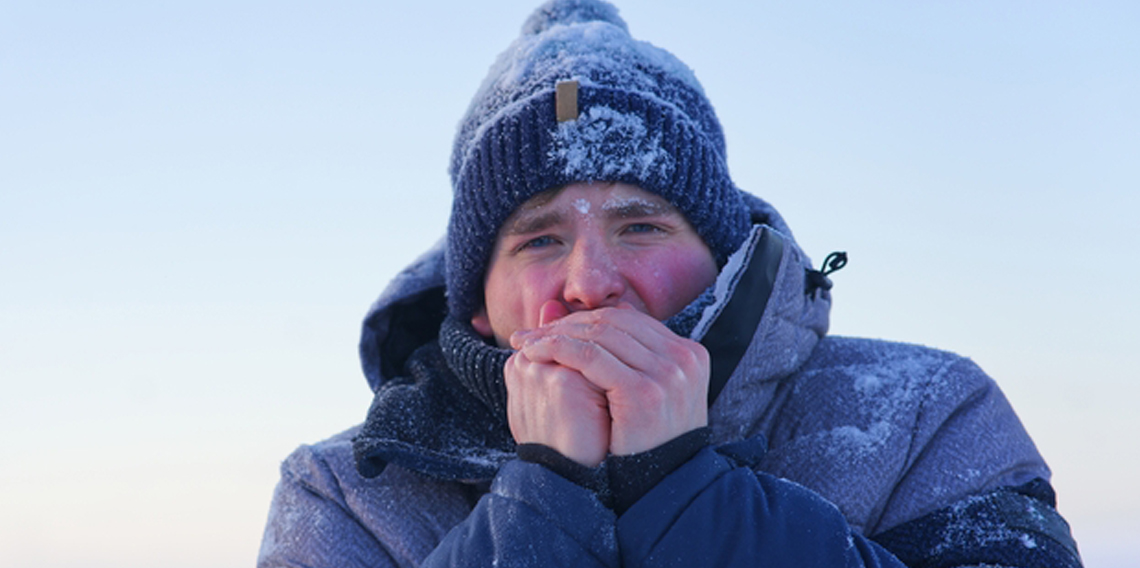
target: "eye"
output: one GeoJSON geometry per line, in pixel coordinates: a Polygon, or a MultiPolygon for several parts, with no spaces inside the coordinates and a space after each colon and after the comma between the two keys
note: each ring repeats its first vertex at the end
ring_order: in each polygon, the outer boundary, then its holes
{"type": "Polygon", "coordinates": [[[517,247],[516,247],[515,252],[520,252],[529,249],[533,249],[542,248],[553,245],[557,243],[556,239],[549,235],[545,235],[536,237],[526,241],[517,247]]]}
{"type": "Polygon", "coordinates": [[[624,228],[624,232],[629,233],[651,233],[664,231],[663,229],[656,225],[648,223],[635,223],[629,225],[624,228]]]}

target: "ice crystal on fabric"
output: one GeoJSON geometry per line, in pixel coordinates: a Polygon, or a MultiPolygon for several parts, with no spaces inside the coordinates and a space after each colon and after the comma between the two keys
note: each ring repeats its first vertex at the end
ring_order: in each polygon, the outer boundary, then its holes
{"type": "MultiPolygon", "coordinates": [[[[558,23],[537,28],[546,30],[538,35],[524,34],[509,46],[491,67],[468,109],[456,142],[456,147],[466,149],[463,154],[453,156],[453,168],[457,167],[476,146],[468,141],[476,140],[501,117],[513,114],[533,97],[553,88],[558,81],[577,80],[584,87],[619,85],[624,89],[637,92],[663,106],[676,109],[674,101],[689,99],[695,94],[703,96],[703,89],[691,69],[673,55],[646,42],[631,39],[624,27],[607,21],[569,24],[558,23]],[[658,69],[661,73],[645,73],[644,69],[658,69]]],[[[677,109],[679,117],[686,114],[677,109]]]]}
{"type": "Polygon", "coordinates": [[[554,134],[555,146],[550,153],[550,157],[563,165],[563,173],[571,179],[611,179],[632,175],[641,178],[649,177],[654,170],[660,175],[666,175],[672,164],[672,157],[661,145],[661,133],[650,136],[642,118],[636,115],[623,113],[606,106],[594,106],[583,113],[578,120],[561,123],[554,134]]]}

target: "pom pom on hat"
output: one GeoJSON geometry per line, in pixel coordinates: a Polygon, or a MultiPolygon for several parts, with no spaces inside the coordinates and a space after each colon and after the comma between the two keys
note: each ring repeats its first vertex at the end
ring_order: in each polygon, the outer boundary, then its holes
{"type": "Polygon", "coordinates": [[[454,194],[445,258],[449,313],[465,321],[482,306],[482,283],[499,228],[517,207],[540,191],[577,182],[599,181],[628,183],[665,198],[682,212],[721,264],[743,242],[751,222],[741,194],[728,176],[722,130],[712,107],[691,70],[668,52],[632,38],[614,6],[599,0],[553,0],[538,8],[523,25],[523,33],[495,62],[460,123],[453,148],[450,170],[454,194]],[[575,83],[573,105],[558,104],[558,83],[575,83]]]}
{"type": "Polygon", "coordinates": [[[564,1],[551,1],[541,6],[527,19],[522,28],[522,34],[527,35],[537,35],[558,24],[567,25],[598,21],[610,23],[628,32],[626,24],[618,14],[617,8],[607,3],[589,0],[568,0],[564,1]]]}

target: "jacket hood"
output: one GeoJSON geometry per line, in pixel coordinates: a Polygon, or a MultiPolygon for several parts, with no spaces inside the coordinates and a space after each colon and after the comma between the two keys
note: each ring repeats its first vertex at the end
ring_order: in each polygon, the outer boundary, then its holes
{"type": "MultiPolygon", "coordinates": [[[[749,374],[752,381],[780,378],[791,373],[806,359],[818,340],[827,333],[831,293],[824,287],[813,286],[806,276],[812,267],[809,259],[794,241],[791,231],[774,207],[759,198],[741,191],[749,207],[754,225],[770,228],[784,245],[780,251],[769,301],[751,339],[747,354],[748,359],[765,361],[758,375],[754,367],[749,374]]],[[[376,393],[385,382],[402,375],[404,364],[414,350],[436,338],[447,311],[445,292],[445,237],[394,277],[370,309],[364,320],[359,350],[364,373],[370,387],[376,393]]],[[[722,271],[714,288],[730,295],[739,279],[740,263],[730,262],[722,271]]],[[[714,304],[705,309],[707,314],[722,310],[729,297],[719,292],[714,304]]],[[[695,333],[702,333],[708,328],[698,325],[695,333]]],[[[745,242],[745,249],[756,239],[745,242]]]]}

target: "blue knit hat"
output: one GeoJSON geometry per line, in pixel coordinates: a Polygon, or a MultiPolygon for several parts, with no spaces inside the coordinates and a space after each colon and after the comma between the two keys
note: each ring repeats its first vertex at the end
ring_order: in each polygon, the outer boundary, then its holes
{"type": "Polygon", "coordinates": [[[723,130],[692,71],[668,52],[632,38],[614,6],[599,0],[552,0],[537,9],[524,24],[521,36],[494,63],[459,126],[449,167],[455,196],[448,231],[446,270],[449,313],[464,321],[483,305],[483,278],[500,227],[517,207],[539,192],[573,183],[595,181],[628,183],[663,197],[683,213],[721,265],[743,241],[749,229],[749,215],[741,194],[728,176],[723,130]]]}

